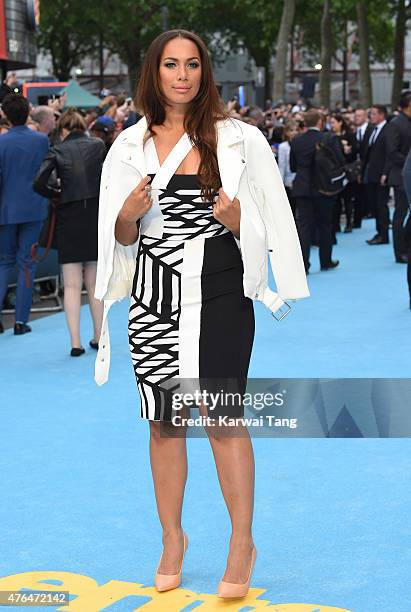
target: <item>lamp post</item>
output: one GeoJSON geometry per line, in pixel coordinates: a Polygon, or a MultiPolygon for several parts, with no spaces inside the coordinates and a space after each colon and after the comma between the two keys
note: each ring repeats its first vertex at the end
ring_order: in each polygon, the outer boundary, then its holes
{"type": "Polygon", "coordinates": [[[162,6],[161,9],[162,31],[167,31],[168,29],[168,7],[166,6],[162,6]]]}
{"type": "Polygon", "coordinates": [[[343,60],[342,81],[343,90],[342,93],[342,97],[343,107],[345,108],[347,105],[347,80],[348,56],[347,58],[348,53],[346,48],[344,48],[343,51],[343,60]]]}

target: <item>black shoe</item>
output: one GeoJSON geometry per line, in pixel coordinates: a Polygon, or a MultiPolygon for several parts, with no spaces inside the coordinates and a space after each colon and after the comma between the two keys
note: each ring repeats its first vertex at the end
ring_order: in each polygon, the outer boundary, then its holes
{"type": "Polygon", "coordinates": [[[98,350],[99,346],[99,343],[93,340],[90,340],[89,344],[91,348],[92,348],[96,350],[98,350]]]}
{"type": "Polygon", "coordinates": [[[0,334],[4,333],[4,327],[1,321],[0,322],[0,334]]]}
{"type": "Polygon", "coordinates": [[[395,261],[398,263],[408,263],[408,256],[406,255],[399,255],[401,256],[397,256],[395,261]]]}
{"type": "Polygon", "coordinates": [[[351,225],[347,225],[344,230],[344,233],[351,233],[352,231],[352,227],[351,225]]]}
{"type": "Polygon", "coordinates": [[[330,264],[329,264],[325,266],[321,266],[321,270],[327,270],[332,269],[338,266],[339,264],[339,260],[334,260],[336,261],[331,261],[330,264]]]}
{"type": "Polygon", "coordinates": [[[366,242],[368,242],[376,239],[380,237],[379,234],[375,234],[372,239],[366,240],[366,242]]]}
{"type": "Polygon", "coordinates": [[[72,348],[70,353],[72,357],[76,357],[80,356],[85,353],[85,349],[81,347],[82,348],[72,348]]]}
{"type": "Polygon", "coordinates": [[[26,333],[28,333],[32,331],[30,326],[29,326],[25,323],[16,323],[14,326],[14,335],[22,335],[26,333]]]}
{"type": "Polygon", "coordinates": [[[377,236],[370,240],[366,240],[366,242],[370,245],[376,245],[385,244],[389,244],[389,240],[388,239],[384,240],[381,236],[377,236]]]}

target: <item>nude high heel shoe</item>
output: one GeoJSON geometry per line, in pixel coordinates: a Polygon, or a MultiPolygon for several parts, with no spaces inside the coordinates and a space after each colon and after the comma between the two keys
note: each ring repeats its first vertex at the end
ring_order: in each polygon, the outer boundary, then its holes
{"type": "Polygon", "coordinates": [[[223,598],[234,598],[245,597],[248,593],[250,585],[251,577],[254,566],[256,559],[256,549],[254,545],[252,552],[252,555],[249,576],[248,575],[248,580],[244,583],[232,583],[221,580],[218,586],[217,593],[218,597],[223,598]]]}
{"type": "Polygon", "coordinates": [[[184,550],[179,573],[170,575],[166,574],[158,574],[158,568],[161,562],[161,558],[156,572],[154,580],[155,589],[160,592],[170,590],[178,587],[181,583],[182,569],[185,553],[187,549],[188,545],[188,538],[187,534],[183,530],[184,544],[184,550]]]}

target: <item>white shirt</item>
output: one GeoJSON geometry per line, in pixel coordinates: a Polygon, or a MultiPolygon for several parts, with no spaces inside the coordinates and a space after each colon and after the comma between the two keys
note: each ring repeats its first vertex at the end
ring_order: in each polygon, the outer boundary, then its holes
{"type": "Polygon", "coordinates": [[[387,122],[388,121],[384,120],[378,124],[374,126],[374,130],[371,135],[369,141],[369,145],[372,145],[377,139],[382,129],[387,122]]]}
{"type": "Polygon", "coordinates": [[[357,128],[356,132],[357,140],[360,142],[362,142],[364,137],[365,132],[368,126],[368,122],[364,122],[362,125],[357,128]]]}
{"type": "Polygon", "coordinates": [[[278,151],[278,164],[281,176],[283,180],[285,186],[291,188],[296,174],[290,170],[290,144],[287,140],[279,144],[278,151]]]}

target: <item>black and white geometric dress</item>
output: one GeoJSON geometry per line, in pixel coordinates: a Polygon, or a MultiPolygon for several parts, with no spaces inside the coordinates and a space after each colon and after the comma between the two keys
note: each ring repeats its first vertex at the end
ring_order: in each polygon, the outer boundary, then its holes
{"type": "MultiPolygon", "coordinates": [[[[171,392],[177,390],[179,380],[196,381],[210,392],[229,390],[235,389],[244,394],[254,335],[254,314],[252,300],[243,295],[243,266],[240,252],[232,233],[212,216],[212,202],[204,202],[200,195],[200,186],[196,175],[174,173],[165,188],[159,190],[158,203],[162,216],[162,237],[140,234],[129,314],[129,341],[132,360],[141,401],[141,417],[149,420],[170,421],[176,413],[171,402],[171,392]]],[[[209,415],[243,416],[242,406],[218,405],[209,415]]],[[[156,156],[154,167],[160,165],[156,156]]],[[[156,172],[148,172],[153,179],[156,172]]]]}

